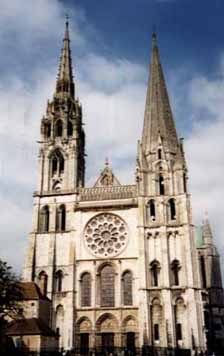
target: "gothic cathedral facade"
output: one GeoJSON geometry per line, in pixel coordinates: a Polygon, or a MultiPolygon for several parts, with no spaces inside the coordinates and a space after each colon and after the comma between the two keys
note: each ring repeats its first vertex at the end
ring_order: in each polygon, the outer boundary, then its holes
{"type": "Polygon", "coordinates": [[[125,347],[129,349],[150,345],[161,347],[176,347],[190,349],[196,347],[206,349],[206,339],[201,280],[199,261],[191,210],[191,203],[187,185],[188,175],[182,140],[178,138],[170,105],[156,38],[153,33],[150,74],[147,91],[143,130],[141,139],[138,144],[136,178],[132,185],[121,185],[107,162],[94,187],[85,187],[85,136],[82,117],[82,107],[77,97],[73,77],[68,23],[67,21],[55,92],[52,101],[48,102],[46,113],[41,121],[41,136],[39,158],[38,188],[34,195],[32,230],[29,237],[28,251],[23,270],[23,281],[35,281],[52,303],[51,327],[58,332],[60,347],[66,349],[77,347],[85,348],[110,347],[125,347]]]}

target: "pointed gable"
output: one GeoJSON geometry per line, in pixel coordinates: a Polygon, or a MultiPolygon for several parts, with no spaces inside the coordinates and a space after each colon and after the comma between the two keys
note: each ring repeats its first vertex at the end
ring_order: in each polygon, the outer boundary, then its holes
{"type": "Polygon", "coordinates": [[[108,161],[106,159],[105,166],[105,167],[101,173],[99,177],[94,185],[94,187],[102,187],[115,186],[119,186],[121,185],[117,178],[115,176],[110,166],[109,165],[108,161]]]}

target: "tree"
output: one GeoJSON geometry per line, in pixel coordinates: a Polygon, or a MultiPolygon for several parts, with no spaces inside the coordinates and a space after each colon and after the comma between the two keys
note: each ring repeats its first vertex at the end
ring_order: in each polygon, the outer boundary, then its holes
{"type": "Polygon", "coordinates": [[[19,281],[15,274],[12,272],[12,268],[5,262],[0,259],[0,338],[3,333],[3,329],[7,321],[11,319],[15,319],[17,317],[21,314],[21,307],[20,303],[22,299],[22,289],[19,281]]]}

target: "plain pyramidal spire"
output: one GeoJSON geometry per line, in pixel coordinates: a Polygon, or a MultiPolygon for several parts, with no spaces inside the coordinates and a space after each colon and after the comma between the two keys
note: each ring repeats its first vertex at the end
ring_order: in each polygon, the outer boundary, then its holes
{"type": "Polygon", "coordinates": [[[143,151],[147,154],[156,150],[159,138],[160,137],[164,145],[165,149],[171,152],[176,152],[178,145],[178,140],[172,113],[167,89],[162,67],[160,60],[159,50],[157,42],[157,36],[155,32],[152,33],[152,53],[151,58],[150,73],[147,90],[146,101],[142,139],[143,151]]]}
{"type": "Polygon", "coordinates": [[[63,41],[63,45],[60,58],[59,67],[56,86],[56,94],[69,95],[73,97],[74,97],[74,85],[72,69],[72,65],[71,52],[70,46],[69,25],[69,20],[67,15],[66,17],[65,28],[65,32],[63,41]]]}

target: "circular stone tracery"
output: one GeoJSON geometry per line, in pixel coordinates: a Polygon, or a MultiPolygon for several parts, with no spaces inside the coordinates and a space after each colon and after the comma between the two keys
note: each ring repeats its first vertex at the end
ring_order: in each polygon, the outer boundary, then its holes
{"type": "Polygon", "coordinates": [[[89,221],[85,229],[84,235],[86,244],[91,253],[98,257],[110,257],[114,256],[118,254],[126,247],[127,243],[127,228],[125,222],[119,217],[113,214],[105,213],[106,214],[101,214],[94,217],[89,221]]]}

